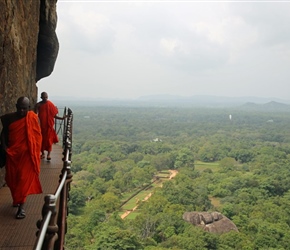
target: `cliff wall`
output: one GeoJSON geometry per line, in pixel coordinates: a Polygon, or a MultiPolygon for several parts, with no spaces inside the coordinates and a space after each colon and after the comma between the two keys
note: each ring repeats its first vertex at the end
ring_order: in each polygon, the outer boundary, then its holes
{"type": "MultiPolygon", "coordinates": [[[[57,0],[1,0],[0,3],[0,92],[0,116],[6,113],[15,111],[15,104],[18,97],[23,96],[29,97],[32,107],[37,101],[37,91],[36,82],[42,78],[50,75],[53,71],[58,52],[59,46],[55,31],[57,22],[56,5],[57,0]]],[[[0,188],[4,183],[3,179],[4,173],[4,169],[0,169],[0,188]]],[[[0,123],[0,130],[2,128],[0,123]]]]}

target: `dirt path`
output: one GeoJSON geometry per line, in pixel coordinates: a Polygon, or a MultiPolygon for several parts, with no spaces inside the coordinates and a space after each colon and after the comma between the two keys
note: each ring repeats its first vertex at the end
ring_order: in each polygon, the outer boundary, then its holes
{"type": "MultiPolygon", "coordinates": [[[[122,220],[123,219],[128,216],[131,212],[135,211],[138,207],[138,205],[136,206],[131,210],[128,210],[124,213],[121,215],[122,220]]],[[[177,170],[169,170],[170,174],[169,178],[168,179],[170,180],[176,176],[178,172],[177,170]]],[[[149,193],[142,201],[142,202],[147,200],[151,197],[152,193],[149,193]]],[[[162,183],[161,186],[162,188],[162,183]]]]}
{"type": "Polygon", "coordinates": [[[176,176],[178,172],[177,170],[169,170],[169,171],[171,174],[169,178],[170,179],[174,178],[176,176]]]}

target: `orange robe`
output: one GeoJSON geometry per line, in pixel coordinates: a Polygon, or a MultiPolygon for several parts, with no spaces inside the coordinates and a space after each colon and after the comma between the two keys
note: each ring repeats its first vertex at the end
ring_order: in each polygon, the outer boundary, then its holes
{"type": "Polygon", "coordinates": [[[5,178],[7,185],[10,189],[13,200],[13,204],[21,204],[26,201],[26,197],[30,194],[36,194],[43,193],[39,179],[40,169],[40,153],[42,137],[37,115],[30,110],[25,117],[18,120],[9,125],[9,134],[8,147],[6,151],[6,176],[5,178]]]}
{"type": "Polygon", "coordinates": [[[49,151],[53,150],[52,149],[52,144],[58,142],[58,138],[56,133],[54,129],[54,116],[58,114],[58,110],[53,103],[48,100],[47,101],[39,106],[38,111],[38,115],[40,122],[42,137],[42,144],[41,151],[43,152],[44,150],[49,151]]]}

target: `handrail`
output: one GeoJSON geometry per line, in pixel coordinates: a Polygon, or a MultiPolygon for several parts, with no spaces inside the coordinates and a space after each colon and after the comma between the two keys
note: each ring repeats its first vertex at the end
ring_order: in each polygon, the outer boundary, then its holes
{"type": "Polygon", "coordinates": [[[58,187],[56,193],[55,191],[55,195],[54,195],[56,199],[58,199],[63,188],[66,180],[67,175],[67,171],[65,171],[63,175],[60,183],[58,187]]]}
{"type": "Polygon", "coordinates": [[[63,166],[60,177],[60,182],[54,194],[50,194],[45,196],[44,201],[45,201],[42,209],[42,219],[37,222],[37,226],[39,229],[37,232],[37,237],[33,250],[53,250],[64,249],[64,242],[66,230],[66,221],[68,212],[68,208],[67,204],[69,199],[70,184],[72,180],[71,168],[72,144],[72,125],[73,115],[71,110],[65,108],[65,119],[63,125],[63,156],[64,154],[63,162],[63,166]]]}
{"type": "Polygon", "coordinates": [[[36,250],[41,250],[42,248],[43,243],[45,238],[46,232],[47,231],[42,229],[45,228],[47,229],[49,224],[50,218],[51,220],[52,212],[50,211],[49,210],[45,217],[42,224],[40,229],[39,230],[40,233],[38,237],[38,241],[36,242],[36,246],[33,248],[36,250]]]}
{"type": "MultiPolygon", "coordinates": [[[[56,118],[55,119],[54,128],[57,134],[58,135],[62,135],[63,138],[64,135],[64,130],[62,126],[64,125],[64,120],[60,120],[56,118]]],[[[67,109],[65,106],[64,108],[58,108],[58,112],[59,111],[62,109],[63,109],[63,116],[62,114],[63,118],[66,114],[66,109],[67,109]]]]}

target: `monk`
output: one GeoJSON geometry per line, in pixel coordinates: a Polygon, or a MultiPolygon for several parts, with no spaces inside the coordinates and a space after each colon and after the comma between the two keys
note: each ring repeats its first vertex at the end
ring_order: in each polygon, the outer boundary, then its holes
{"type": "Polygon", "coordinates": [[[54,123],[55,119],[59,119],[62,120],[66,117],[61,117],[57,116],[58,112],[58,110],[54,104],[50,101],[48,99],[48,95],[46,92],[42,92],[41,97],[42,101],[38,102],[35,107],[35,113],[38,114],[39,119],[40,123],[42,136],[41,159],[45,159],[45,151],[47,151],[47,161],[50,161],[51,159],[52,144],[56,143],[58,142],[58,138],[54,128],[54,123]]]}
{"type": "Polygon", "coordinates": [[[39,157],[42,139],[40,127],[37,115],[33,111],[29,111],[29,99],[26,97],[20,97],[17,101],[16,107],[17,111],[13,113],[11,113],[1,116],[1,120],[3,127],[1,134],[1,142],[6,153],[6,174],[5,179],[7,185],[10,189],[13,201],[13,206],[18,208],[16,215],[16,219],[22,219],[26,217],[24,206],[27,196],[31,194],[38,194],[42,193],[42,189],[39,178],[40,170],[40,157],[39,157]]]}

